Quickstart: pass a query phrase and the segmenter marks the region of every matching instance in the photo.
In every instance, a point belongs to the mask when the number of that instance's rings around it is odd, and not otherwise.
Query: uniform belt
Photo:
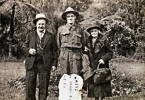
[[[83,50],[80,48],[68,47],[63,47],[60,49],[64,50],[77,51]]]

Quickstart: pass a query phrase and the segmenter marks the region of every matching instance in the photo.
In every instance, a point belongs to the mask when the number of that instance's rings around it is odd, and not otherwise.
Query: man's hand
[[[89,47],[88,49],[85,45],[84,51],[87,51],[85,52],[89,51]]]
[[[56,67],[54,66],[52,66],[52,71],[55,71],[56,69]]]
[[[101,58],[98,62],[100,63],[98,64],[105,64],[104,60],[102,59]]]
[[[36,50],[32,48],[29,49],[29,54],[34,55],[36,54]]]

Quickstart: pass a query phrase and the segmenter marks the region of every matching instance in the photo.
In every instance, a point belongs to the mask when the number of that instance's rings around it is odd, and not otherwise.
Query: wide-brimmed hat
[[[96,21],[94,22],[93,22],[90,24],[89,25],[87,29],[86,30],[89,34],[90,32],[90,30],[95,29],[97,29],[101,31],[102,33],[104,29],[103,30],[104,27],[100,22]]]
[[[74,13],[72,14],[76,15],[77,19],[79,17],[79,13],[72,8],[70,7],[68,7],[62,15],[62,19],[66,20],[66,15],[69,13]]]
[[[45,15],[46,14],[40,13],[39,14],[38,13],[33,21],[33,22],[35,25],[37,21],[41,19],[47,20],[46,21],[47,24],[48,20]]]

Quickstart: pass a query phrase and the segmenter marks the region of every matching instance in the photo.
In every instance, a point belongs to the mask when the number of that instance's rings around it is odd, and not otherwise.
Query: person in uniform
[[[40,100],[46,100],[48,93],[48,88],[50,76],[50,71],[51,73],[52,66],[56,66],[57,53],[57,45],[56,40],[54,35],[46,30],[46,25],[48,21],[48,20],[44,14],[42,13],[38,14],[37,14],[35,19],[33,21],[36,27],[36,30],[32,30],[26,37],[26,40],[22,47],[25,52],[26,56],[25,64],[26,70],[26,100],[36,100],[35,94],[36,92],[36,84],[37,84],[39,89],[38,98]],[[36,83],[38,82],[38,84]],[[37,80],[38,78],[38,81]]]
[[[79,13],[72,8],[70,7],[68,7],[64,13],[62,15],[62,20],[63,18],[66,22],[66,24],[61,26],[58,28],[57,39],[57,43],[59,50],[58,67],[59,68],[57,68],[60,74],[60,75],[67,74],[75,74],[79,75],[81,74],[82,66],[82,52],[84,48],[85,40],[85,36],[83,28],[82,29],[78,23],[79,15]]]
[[[90,35],[88,39],[87,38],[86,47],[87,47],[86,52],[88,52],[88,54],[90,62],[90,67],[91,65],[92,70],[96,70],[98,66],[98,64],[100,65],[99,68],[109,68],[109,62],[112,58],[113,56],[113,52],[109,44],[104,37],[102,25],[103,24],[95,22],[93,23],[87,28],[87,32],[91,34]],[[108,97],[112,95],[111,84],[111,80],[108,81],[103,83],[95,84],[94,85],[94,80],[93,76],[91,77],[90,78],[88,82],[88,97],[95,97],[95,100],[101,100],[105,97]]]

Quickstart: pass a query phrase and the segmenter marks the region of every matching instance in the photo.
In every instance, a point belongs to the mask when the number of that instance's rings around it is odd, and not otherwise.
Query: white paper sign
[[[59,100],[82,100],[82,92],[81,92],[83,85],[83,78],[82,80],[81,76],[74,74],[69,75],[65,74],[61,77],[59,84],[58,88],[59,86]]]

